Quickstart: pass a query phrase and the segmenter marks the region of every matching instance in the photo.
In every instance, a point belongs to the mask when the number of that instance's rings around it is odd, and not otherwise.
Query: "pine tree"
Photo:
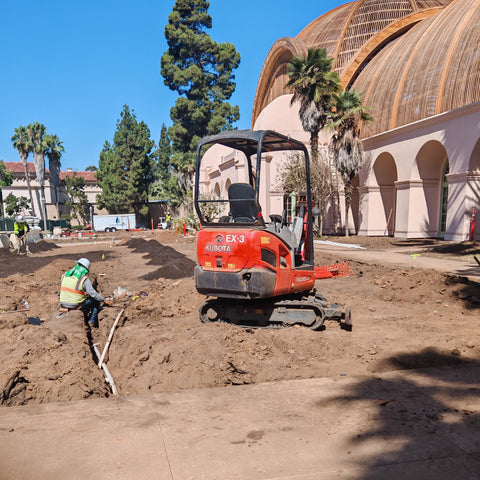
[[[99,185],[102,189],[102,193],[96,197],[100,207],[105,208],[111,213],[128,213],[134,211],[138,216],[148,216],[148,196],[149,188],[154,179],[155,143],[150,138],[150,132],[144,121],[138,122],[135,113],[125,104],[121,116],[117,123],[117,127],[113,140],[113,145],[106,141],[100,154],[99,169],[96,174]]]
[[[176,0],[165,29],[165,35],[169,48],[161,58],[161,72],[165,84],[180,95],[170,113],[173,124],[169,133],[174,151],[185,154],[193,153],[199,140],[204,136],[231,129],[240,116],[238,106],[231,106],[226,100],[230,99],[235,87],[233,70],[239,66],[240,56],[231,43],[216,43],[204,30],[212,27],[212,19],[208,12],[209,2],[205,0]],[[179,163],[193,163],[193,154],[180,158]]]
[[[167,182],[170,176],[171,172],[170,164],[172,155],[172,150],[167,128],[164,123],[162,125],[160,136],[157,153],[158,153],[158,164],[157,175],[158,179],[162,184]]]

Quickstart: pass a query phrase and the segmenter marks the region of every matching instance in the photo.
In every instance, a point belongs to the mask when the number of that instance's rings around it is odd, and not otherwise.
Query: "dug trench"
[[[418,268],[399,269],[382,264],[380,254],[377,264],[351,262],[352,276],[318,280],[316,287],[329,300],[352,308],[354,326],[351,332],[340,329],[337,322],[326,322],[325,330],[317,332],[304,327],[277,329],[242,328],[223,323],[201,324],[197,311],[204,298],[196,292],[193,279],[196,251],[195,237],[182,237],[166,231],[111,234],[83,241],[41,241],[31,246],[32,256],[14,255],[0,248],[0,402],[2,407],[112,396],[91,350],[90,340],[103,349],[115,319],[123,307],[124,312],[115,331],[106,360],[120,396],[191,389],[239,385],[282,380],[358,374],[480,361],[480,286],[461,278]],[[100,314],[100,327],[91,331],[84,326],[82,313],[71,312],[58,318],[58,294],[61,275],[81,256],[87,256],[92,263],[92,277],[97,279],[99,292],[108,297],[120,286],[131,295],[116,299],[113,307],[104,308]],[[327,254],[316,247],[316,264],[325,265],[343,261],[341,254]],[[380,248],[372,238],[370,248]],[[388,245],[381,245],[383,254]]]

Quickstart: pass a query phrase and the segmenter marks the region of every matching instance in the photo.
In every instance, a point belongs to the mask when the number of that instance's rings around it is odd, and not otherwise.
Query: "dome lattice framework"
[[[257,87],[252,116],[252,126],[262,110],[276,97],[289,93],[284,87],[288,80],[287,65],[294,56],[306,54],[309,47],[325,48],[328,54],[335,58],[335,69],[340,76],[344,87],[352,87],[365,94],[365,103],[371,107],[375,122],[366,126],[362,136],[369,136],[440,113],[472,103],[480,101],[480,15],[480,0],[359,0],[339,7],[316,19],[295,37],[280,38],[272,47],[266,58]]]

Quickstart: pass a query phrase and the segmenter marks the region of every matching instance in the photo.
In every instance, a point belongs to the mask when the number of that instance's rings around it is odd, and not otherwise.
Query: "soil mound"
[[[0,254],[0,404],[6,406],[103,397],[110,394],[102,373],[96,364],[90,343],[96,343],[102,352],[117,315],[124,309],[106,358],[120,396],[315,377],[360,374],[390,370],[459,364],[460,360],[480,361],[480,285],[466,279],[419,268],[395,268],[381,264],[382,251],[378,256],[378,264],[351,262],[352,276],[318,280],[315,286],[329,301],[352,308],[353,332],[342,331],[336,321],[326,321],[325,331],[315,332],[303,327],[279,329],[245,329],[222,323],[202,324],[197,310],[206,298],[196,291],[193,275],[196,241],[165,232],[152,232],[146,239],[143,231],[142,236],[126,233],[124,243],[73,243],[61,249],[46,241],[38,244],[46,248],[31,256]],[[109,297],[118,285],[128,289],[133,295],[117,300],[112,308],[104,308],[100,313],[100,327],[91,331],[85,328],[83,317],[77,310],[59,318],[58,295],[61,276],[78,257],[87,256],[92,262],[91,277],[97,276],[101,294]],[[325,265],[345,261],[341,253],[329,254],[319,249],[315,264]],[[25,301],[31,306],[25,312]],[[378,244],[372,240],[371,249]]]
[[[194,268],[196,264],[173,248],[162,244],[155,240],[146,240],[142,238],[136,238],[126,242],[126,245],[136,253],[145,253],[145,257],[149,265],[162,265],[159,269],[141,277],[146,280],[155,280],[161,278],[166,278],[174,280],[193,276]]]
[[[476,255],[480,254],[480,241],[466,241],[464,242],[447,244],[441,245],[437,245],[428,249],[428,251],[436,253],[452,254],[459,255]]]
[[[31,253],[35,253],[48,251],[60,248],[56,244],[43,240],[38,241],[33,243],[29,243],[29,249]]]

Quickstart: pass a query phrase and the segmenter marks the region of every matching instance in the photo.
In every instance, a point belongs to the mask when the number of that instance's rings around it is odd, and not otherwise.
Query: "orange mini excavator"
[[[303,143],[270,130],[253,131],[247,130],[225,132],[203,138],[197,148],[194,202],[201,226],[198,234],[197,253],[198,264],[195,269],[195,281],[198,292],[211,297],[200,308],[200,320],[205,323],[217,321],[227,322],[243,326],[262,327],[281,327],[299,324],[318,330],[324,328],[325,319],[338,320],[343,328],[350,330],[352,326],[350,308],[342,309],[339,305],[330,303],[314,289],[315,284],[313,236],[312,205],[308,151]],[[260,187],[267,184],[261,180],[262,167],[265,162],[262,158],[275,152],[286,152],[303,153],[306,174],[305,190],[289,213],[284,207],[282,214],[271,214],[268,221],[263,217],[259,199]],[[227,168],[231,161],[238,179],[243,173],[245,181],[236,183],[226,182],[226,198],[222,200],[220,188],[213,194],[201,193],[201,186]],[[236,150],[214,165],[206,168],[201,165],[206,148],[217,144]],[[242,162],[245,170],[240,171]]]

